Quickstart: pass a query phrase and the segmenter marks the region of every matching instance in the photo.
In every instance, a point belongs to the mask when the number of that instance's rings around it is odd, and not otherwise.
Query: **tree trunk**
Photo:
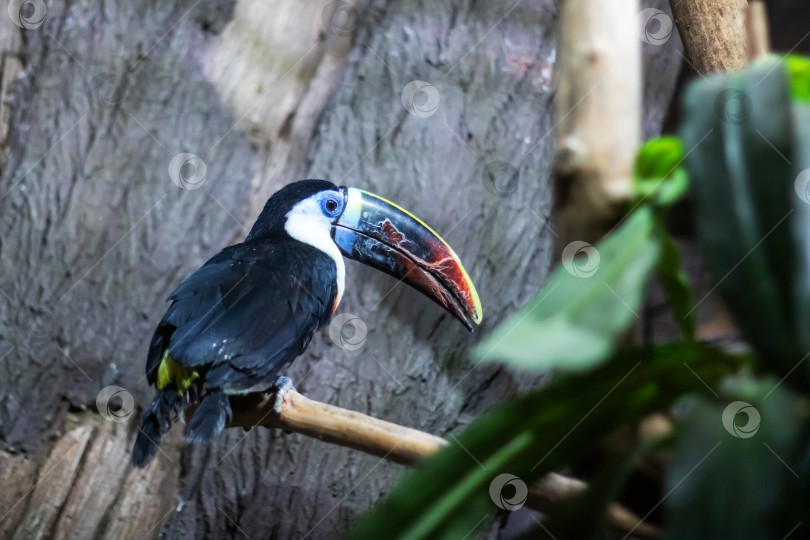
[[[371,1],[362,5],[284,0],[268,5],[260,1],[166,0],[160,2],[80,3],[50,0],[42,26],[22,30],[6,16],[8,3],[0,5],[1,84],[0,275],[0,536],[76,538],[187,537],[336,538],[392,487],[403,467],[299,435],[260,429],[230,430],[211,446],[184,447],[177,427],[153,464],[141,472],[128,464],[139,414],[96,402],[102,388],[117,384],[142,408],[152,399],[143,372],[148,339],[166,307],[165,296],[187,274],[228,243],[241,239],[271,192],[298,177],[318,177],[380,193],[414,211],[455,247],[477,286],[484,306],[484,324],[473,336],[418,293],[364,267],[348,264],[347,290],[339,312],[356,314],[368,328],[363,347],[352,352],[334,344],[324,328],[287,373],[306,396],[443,436],[457,432],[478,413],[539,381],[494,366],[470,364],[463,353],[541,285],[549,268],[554,233],[549,218],[557,7],[555,2]],[[645,134],[657,133],[681,62],[677,37],[659,45],[645,45]],[[195,154],[205,163],[204,179],[182,190],[170,179],[169,166],[179,153]],[[667,11],[665,0],[646,3]]]

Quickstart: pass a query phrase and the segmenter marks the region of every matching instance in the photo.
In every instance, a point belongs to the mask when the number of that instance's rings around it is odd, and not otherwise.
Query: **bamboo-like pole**
[[[670,0],[670,5],[685,51],[688,63],[700,74],[730,71],[743,68],[746,63],[746,40],[744,28],[744,11],[747,0]]]
[[[749,63],[770,53],[770,40],[768,26],[767,8],[764,2],[757,0],[752,0],[749,4],[746,13],[747,53]]]
[[[247,428],[258,426],[281,429],[298,433],[330,443],[348,447],[404,465],[413,465],[423,458],[436,452],[449,443],[444,439],[421,431],[371,417],[367,415],[309,399],[294,390],[285,392],[280,414],[274,410],[276,394],[253,394],[231,397],[231,407],[235,414],[228,426]],[[585,482],[555,473],[550,473],[529,489],[526,506],[542,512],[549,512],[559,503],[583,493],[589,488]],[[607,525],[614,530],[626,532],[633,531],[634,536],[641,538],[655,538],[658,534],[658,529],[643,522],[631,512],[620,505],[615,504],[608,506]],[[190,407],[185,413],[188,418],[194,411]]]
[[[636,30],[640,11],[638,0],[567,0],[562,3],[560,21],[559,78],[557,97],[557,129],[554,162],[557,190],[556,212],[560,231],[558,251],[573,240],[597,242],[612,224],[631,197],[631,175],[636,153],[640,144],[642,104],[641,99],[641,40]]]

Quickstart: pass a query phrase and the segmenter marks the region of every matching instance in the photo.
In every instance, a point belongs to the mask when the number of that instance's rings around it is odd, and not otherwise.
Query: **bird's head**
[[[428,226],[408,211],[381,197],[356,188],[335,185],[325,180],[303,180],[285,186],[269,199],[246,240],[250,241],[282,234],[286,234],[328,253],[336,248],[346,257],[361,262],[391,275],[407,283],[432,299],[457,318],[470,330],[482,320],[482,308],[476,289],[456,254],[444,240]]]

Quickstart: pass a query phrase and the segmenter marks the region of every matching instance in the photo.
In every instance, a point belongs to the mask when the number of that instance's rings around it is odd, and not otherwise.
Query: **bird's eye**
[[[338,208],[338,202],[334,199],[327,199],[325,202],[325,207],[327,211],[331,213],[335,212]]]

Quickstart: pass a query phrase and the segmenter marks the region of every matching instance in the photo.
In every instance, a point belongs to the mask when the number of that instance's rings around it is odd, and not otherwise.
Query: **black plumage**
[[[191,442],[209,442],[222,431],[231,415],[227,394],[260,391],[271,387],[279,372],[305,350],[314,332],[330,320],[337,295],[336,262],[322,251],[290,237],[284,229],[284,217],[294,204],[319,191],[338,188],[326,181],[304,181],[287,186],[271,198],[244,243],[225,248],[182,282],[169,297],[171,304],[155,331],[148,353],[146,370],[148,382],[156,386],[161,363],[167,350],[175,367],[193,381],[186,388],[171,382],[160,388],[150,408],[144,413],[141,429],[133,451],[133,463],[143,467],[156,453],[160,437],[169,430],[174,417],[190,404],[198,405],[186,429],[186,441]]]
[[[336,270],[334,261],[319,250],[286,236],[266,239],[238,244],[225,249],[190,276],[168,298],[172,303],[155,332],[147,359],[147,376],[151,384],[156,383],[158,366],[165,350],[169,349],[172,359],[183,366],[207,369],[205,377],[205,388],[220,388],[232,393],[266,388],[278,371],[304,350],[314,330],[329,320],[336,295]]]

